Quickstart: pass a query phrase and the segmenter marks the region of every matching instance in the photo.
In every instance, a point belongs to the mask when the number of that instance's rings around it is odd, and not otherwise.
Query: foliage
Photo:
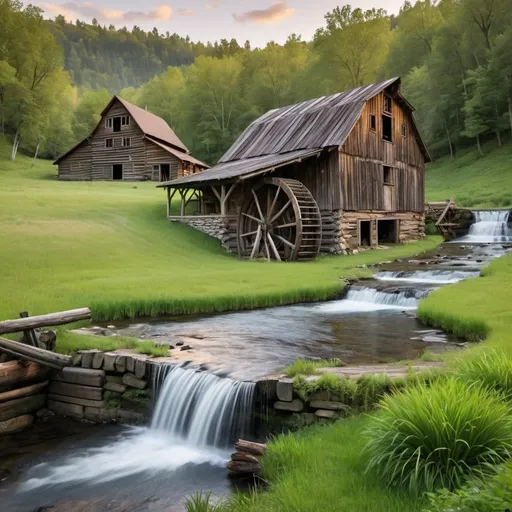
[[[355,398],[356,403],[364,410],[369,410],[376,406],[387,393],[394,388],[393,380],[387,374],[376,374],[374,375],[362,375],[357,381],[357,390]]]
[[[48,178],[56,173],[50,163],[41,161],[31,170],[31,159],[21,156],[13,163],[8,160],[10,149],[0,142],[0,174],[2,185],[0,192],[0,243],[2,249],[1,282],[9,294],[0,294],[0,318],[16,318],[19,311],[27,310],[33,315],[87,306],[91,307],[95,321],[158,315],[215,312],[329,299],[340,293],[340,276],[359,276],[363,270],[356,268],[362,264],[368,265],[387,259],[406,257],[435,247],[439,242],[438,236],[382,251],[371,251],[352,256],[324,257],[309,263],[285,264],[242,261],[225,252],[217,241],[185,226],[167,222],[165,215],[165,202],[160,190],[150,183],[62,182]]]
[[[296,376],[294,380],[294,389],[301,398],[307,402],[313,393],[321,391],[328,391],[338,396],[336,399],[346,404],[352,403],[357,391],[357,385],[355,381],[345,377],[340,377],[331,373],[326,373],[321,375],[318,379],[308,381],[300,375]]]
[[[502,466],[496,468],[496,475],[485,481],[475,479],[462,488],[452,492],[445,489],[429,496],[431,502],[427,512],[505,512],[512,509],[512,463],[508,462]]]
[[[164,357],[169,355],[169,346],[167,345],[157,344],[151,341],[147,340],[148,341],[139,342],[134,349],[135,352],[143,354],[150,355],[156,357]]]
[[[227,509],[225,509],[225,505],[222,503],[214,503],[212,493],[196,493],[187,499],[185,507],[187,512],[222,512]]]
[[[496,391],[502,395],[504,399],[510,402],[512,401],[512,359],[511,355],[500,348],[487,348],[472,351],[456,362],[456,372],[460,379],[466,382],[479,382],[486,388]]]
[[[391,487],[402,487],[414,494],[444,488],[452,490],[461,486],[468,477],[477,476],[484,477],[491,469],[492,465],[499,464],[512,455],[512,419],[507,405],[499,401],[495,394],[475,384],[468,384],[455,378],[451,378],[431,385],[420,385],[408,388],[400,393],[386,396],[382,401],[379,413],[371,418],[367,432],[369,438],[367,449],[370,455],[368,471],[374,472]]]
[[[284,369],[283,373],[289,377],[294,377],[298,375],[314,375],[318,373],[318,369],[323,368],[336,367],[340,367],[345,365],[340,359],[334,358],[333,359],[321,360],[314,360],[316,361],[302,359],[298,359],[293,363]]]

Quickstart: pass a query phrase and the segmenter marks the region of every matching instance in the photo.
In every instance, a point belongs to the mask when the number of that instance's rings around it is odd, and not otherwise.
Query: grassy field
[[[446,157],[435,162],[427,167],[426,180],[427,201],[442,201],[454,196],[458,205],[470,207],[491,208],[512,207],[512,145],[508,144],[497,150],[492,144],[484,148],[486,153],[484,157],[478,158],[475,151],[467,151],[459,155],[453,161]]]
[[[414,244],[395,247],[386,251],[373,251],[351,257],[325,257],[311,263],[286,264],[240,261],[223,250],[218,242],[192,229],[166,221],[164,192],[150,183],[59,182],[55,179],[56,169],[48,162],[38,162],[35,168],[30,169],[30,159],[21,156],[14,164],[8,160],[8,147],[0,144],[0,246],[2,250],[1,281],[4,292],[0,296],[0,319],[15,317],[23,310],[36,314],[84,306],[92,307],[95,320],[110,320],[127,317],[218,311],[265,306],[328,298],[340,291],[340,276],[369,275],[369,271],[354,267],[426,251],[439,243],[439,238],[433,237]]]

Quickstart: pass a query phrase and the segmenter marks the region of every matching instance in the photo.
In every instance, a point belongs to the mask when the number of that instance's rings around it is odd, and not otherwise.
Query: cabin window
[[[155,171],[159,171],[160,169],[160,165],[156,164],[158,165],[153,165],[153,170]]]
[[[406,126],[407,125],[403,124],[401,126],[401,136],[405,138],[407,135],[407,131]]]
[[[398,221],[395,219],[390,219],[388,220],[378,220],[377,223],[378,240],[378,244],[391,244],[398,243]]]
[[[109,138],[105,139],[105,147],[108,148],[112,148],[113,146],[113,140],[112,138]]]
[[[130,125],[130,116],[122,116],[121,119],[121,126]]]
[[[383,181],[384,185],[394,185],[393,175],[393,171],[392,167],[387,166],[383,166]]]
[[[107,118],[106,121],[106,128],[112,128],[113,126],[113,119],[111,118]]]
[[[359,245],[363,247],[369,247],[372,245],[371,230],[371,221],[360,221],[359,226]]]
[[[383,113],[382,118],[382,129],[383,131],[382,136],[383,140],[389,142],[393,142],[393,128],[392,130],[393,125],[392,118],[389,116]]]
[[[391,97],[387,96],[384,96],[384,112],[391,114],[392,112],[392,101]]]
[[[376,131],[376,116],[374,114],[370,114],[370,130]]]
[[[131,145],[131,138],[129,137],[125,138],[123,138],[123,147],[130,147]]]
[[[121,130],[121,117],[115,117],[117,118],[113,118],[113,131],[116,132],[120,132]]]
[[[112,179],[115,180],[123,180],[123,165],[121,164],[116,164],[112,166]]]

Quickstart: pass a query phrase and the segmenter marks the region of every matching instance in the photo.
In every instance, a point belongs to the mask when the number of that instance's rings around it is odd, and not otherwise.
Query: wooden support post
[[[220,203],[221,209],[220,207],[220,212],[222,216],[225,216],[226,212],[226,207],[225,209],[226,203],[226,189],[224,185],[222,185],[221,188],[221,196]]]
[[[32,329],[28,329],[23,331],[25,343],[26,343],[32,346],[37,347],[37,337],[35,331]],[[20,318],[28,318],[30,314],[26,311],[19,313]]]
[[[167,217],[170,217],[171,209],[171,202],[170,187],[168,187],[166,188],[167,202]]]
[[[180,216],[183,217],[184,217],[185,213],[185,195],[184,191],[180,189],[181,202],[180,211]]]

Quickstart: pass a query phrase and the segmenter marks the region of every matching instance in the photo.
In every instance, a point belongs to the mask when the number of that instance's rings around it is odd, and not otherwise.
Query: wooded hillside
[[[404,78],[404,93],[416,108],[420,127],[433,156],[456,155],[460,149],[473,146],[480,152],[483,142],[494,138],[499,146],[508,139],[512,124],[512,0],[420,0],[415,3],[406,1],[397,16],[391,16],[382,9],[360,10],[347,5],[326,13],[324,26],[318,29],[312,41],[307,42],[292,34],[283,46],[272,42],[260,50],[223,39],[215,43],[193,43],[186,35],[162,34],[155,28],[150,34],[141,30],[100,26],[97,22],[69,24],[61,16],[52,21],[44,20],[42,10],[29,6],[25,8],[16,0],[0,0],[0,131],[32,153],[39,144],[43,156],[54,157],[87,135],[99,120],[99,114],[113,92],[164,118],[197,157],[213,164],[248,124],[269,109],[399,75]]]

